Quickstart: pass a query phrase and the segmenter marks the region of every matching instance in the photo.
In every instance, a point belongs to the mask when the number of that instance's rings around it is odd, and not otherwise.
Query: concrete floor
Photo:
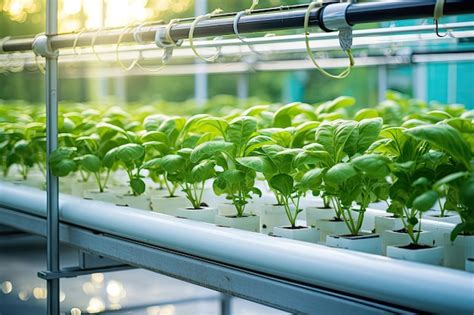
[[[212,315],[220,313],[220,305],[218,300],[204,300],[178,304],[177,300],[193,298],[220,297],[217,292],[203,288],[164,276],[146,270],[134,269],[131,270],[84,276],[61,280],[61,309],[64,314],[71,314],[75,315],[92,313],[113,314],[179,315],[181,314]],[[46,244],[43,238],[25,234],[0,235],[0,315],[40,315],[46,313],[46,282],[37,277],[37,272],[45,269],[46,263]],[[236,315],[277,315],[286,313],[240,299],[234,298],[232,302],[232,313]],[[61,266],[77,266],[77,250],[62,246],[61,253]],[[152,306],[163,302],[168,303],[160,306]]]

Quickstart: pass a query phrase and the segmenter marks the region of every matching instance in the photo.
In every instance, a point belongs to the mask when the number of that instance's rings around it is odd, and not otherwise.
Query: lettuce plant
[[[19,168],[22,179],[26,180],[28,176],[30,169],[36,165],[45,178],[46,172],[45,168],[46,162],[46,148],[45,123],[32,121],[26,123],[10,124],[6,130],[10,140],[4,144],[6,148],[10,147],[10,151],[6,155],[5,166],[6,164],[5,172],[13,164],[17,164]]]
[[[325,190],[328,195],[332,196],[333,204],[336,210],[341,216],[346,224],[352,236],[359,235],[363,222],[365,213],[370,203],[380,200],[386,200],[388,197],[389,184],[386,178],[390,173],[389,160],[381,155],[369,154],[356,157],[349,162],[339,163],[327,170],[323,177]],[[357,217],[353,217],[353,212],[357,212]],[[353,207],[354,203],[358,205],[358,208]]]
[[[337,120],[329,122],[324,122],[317,127],[315,135],[315,143],[309,144],[305,146],[300,150],[295,150],[296,155],[295,160],[298,165],[305,165],[310,168],[321,168],[325,178],[321,187],[314,189],[313,195],[322,191],[322,196],[326,207],[331,203],[334,208],[337,220],[342,220],[345,216],[343,212],[351,208],[350,201],[356,201],[361,200],[361,197],[356,197],[357,191],[353,190],[350,194],[345,190],[351,188],[360,190],[361,186],[349,183],[356,180],[348,180],[357,174],[357,170],[349,162],[350,159],[365,153],[378,137],[381,130],[383,122],[380,118],[372,118],[359,121]],[[340,174],[344,180],[350,181],[347,183],[335,182]],[[354,233],[359,231],[358,224],[350,223],[353,228]],[[366,206],[363,205],[362,216],[358,222],[363,219]],[[341,198],[340,193],[344,193],[347,195]],[[347,217],[346,222],[350,222],[351,217]],[[372,183],[368,183],[368,190]],[[380,193],[377,197],[384,197]],[[344,202],[340,201],[344,198]]]
[[[229,122],[214,118],[207,118],[201,122],[201,126],[209,126],[214,129],[223,140],[212,141],[201,144],[194,149],[191,158],[193,162],[205,161],[211,158],[221,170],[217,171],[217,176],[213,184],[214,192],[218,195],[225,194],[227,200],[231,201],[235,208],[237,217],[242,217],[249,200],[253,194],[261,195],[260,190],[254,186],[255,182],[256,174],[255,170],[240,162],[240,159],[248,155],[258,148],[271,141],[269,138],[256,136],[257,122],[255,118],[247,116],[241,116]]]
[[[433,125],[412,128],[406,131],[406,134],[419,141],[430,145],[435,149],[448,154],[451,161],[451,166],[450,170],[446,176],[435,183],[433,187],[436,191],[447,189],[447,202],[450,210],[454,210],[458,212],[462,221],[453,231],[450,238],[454,240],[458,234],[462,233],[465,235],[474,235],[474,210],[473,206],[474,186],[474,171],[473,144],[470,140],[472,136],[469,131],[474,130],[474,124],[467,120],[447,120],[448,123],[443,122]]]
[[[131,189],[131,193],[135,196],[141,195],[145,192],[146,186],[145,182],[143,180],[143,176],[141,172],[144,168],[145,147],[136,143],[127,143],[112,149],[105,154],[103,162],[105,166],[111,167],[114,163],[118,163],[127,173],[129,180],[129,184]]]
[[[187,198],[195,209],[200,209],[202,206],[202,199],[206,181],[214,177],[215,175],[215,162],[211,160],[205,160],[194,162],[192,161],[191,156],[193,150],[189,148],[184,148],[179,150],[178,150],[176,154],[170,154],[150,161],[145,165],[152,163],[158,165],[167,175],[167,179],[171,182],[176,183],[181,187]]]
[[[186,120],[185,118],[176,116],[170,117],[163,115],[152,115],[145,118],[144,123],[145,132],[140,137],[140,141],[147,149],[147,155],[150,155],[146,159],[151,161],[148,167],[150,176],[153,181],[165,186],[170,197],[174,196],[178,187],[180,186],[180,181],[174,176],[170,176],[167,170],[160,166],[159,159],[155,163],[151,160],[169,155],[178,155],[178,151],[185,148],[192,148],[200,143],[212,139],[205,131],[195,128],[199,122],[209,115],[200,114],[191,117]]]

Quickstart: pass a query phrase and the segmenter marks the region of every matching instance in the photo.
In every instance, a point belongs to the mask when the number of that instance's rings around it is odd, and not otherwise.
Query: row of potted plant
[[[341,112],[354,104],[353,99],[342,97],[314,108],[306,104],[292,103],[271,112],[268,106],[255,106],[229,118],[201,114],[187,118],[175,116],[149,115],[141,122],[130,120],[123,114],[101,117],[95,113],[68,116],[69,132],[61,132],[61,147],[54,153],[49,162],[55,174],[62,177],[78,173],[82,183],[89,183],[91,178],[97,183],[97,190],[85,190],[84,197],[147,209],[150,203],[144,195],[148,180],[167,191],[155,190],[151,198],[152,207],[161,213],[255,231],[263,230],[279,236],[316,242],[322,240],[331,246],[380,254],[384,251],[388,256],[441,264],[443,250],[433,246],[433,239],[421,226],[423,215],[439,202],[441,219],[457,213],[458,223],[450,236],[452,241],[461,239],[465,243],[463,257],[468,254],[474,231],[473,172],[474,116],[472,111],[423,111],[411,114],[399,125],[385,123],[381,109],[363,109],[356,113],[353,120],[341,119]],[[387,201],[389,217],[377,219],[376,231],[363,231],[365,214],[370,204],[376,201]],[[307,226],[300,225],[301,201],[308,194],[321,197],[324,201],[323,209],[312,207],[306,209]],[[119,170],[126,174],[129,190],[118,195],[109,189],[111,178]],[[208,207],[209,202],[203,199],[207,182],[212,182],[213,193],[226,197],[228,203],[216,208]],[[266,187],[273,195],[273,205],[259,205],[258,199]],[[380,108],[394,110],[395,104],[385,105]]]

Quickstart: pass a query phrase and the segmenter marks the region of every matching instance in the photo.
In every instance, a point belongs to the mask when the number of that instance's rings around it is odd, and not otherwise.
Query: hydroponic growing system
[[[109,67],[116,60],[119,44],[128,44],[120,53],[120,65],[132,75],[146,73],[168,75],[196,72],[198,68],[214,73],[303,69],[319,65],[312,53],[309,60],[273,60],[265,57],[275,54],[342,49],[344,57],[322,59],[323,69],[350,66],[339,75],[326,74],[338,78],[347,77],[353,64],[352,48],[436,40],[446,42],[473,36],[474,22],[351,31],[356,24],[474,13],[473,0],[424,0],[358,3],[332,1],[230,13],[214,13],[191,19],[70,34],[57,34],[57,0],[47,0],[46,34],[29,38],[7,38],[0,41],[0,65],[13,67],[19,61],[24,69],[43,66],[34,56],[45,57],[46,99],[46,120],[32,110],[19,106],[5,109],[6,122],[0,125],[1,168],[4,177],[0,183],[0,224],[47,237],[47,270],[38,274],[47,281],[48,314],[59,314],[59,279],[135,267],[144,268],[224,293],[294,313],[312,314],[327,313],[356,314],[419,312],[469,314],[474,312],[474,263],[474,112],[453,106],[426,109],[423,104],[393,94],[377,108],[363,109],[350,118],[346,109],[354,104],[354,99],[343,96],[315,107],[295,102],[281,107],[255,106],[236,114],[216,115],[168,116],[131,105],[127,111],[136,113],[133,119],[123,111],[74,105],[59,116],[58,101],[58,64],[97,62]],[[356,57],[355,66],[422,63],[463,58],[472,60],[472,52],[428,53]],[[59,242],[70,244],[84,252],[78,268],[60,268]],[[246,39],[240,34],[305,28],[304,36],[289,35]],[[46,166],[46,195],[40,181],[34,181],[35,170]],[[229,60],[236,56],[262,54],[266,55],[252,63]],[[194,55],[210,63],[223,55],[230,59],[203,67],[194,64]],[[239,38],[193,42],[196,38],[235,35]],[[216,56],[200,56],[199,50],[216,49]],[[328,33],[308,34],[309,27],[318,27]],[[222,313],[229,313],[228,298],[223,299]],[[448,29],[450,36],[441,38],[438,33]],[[46,156],[40,152],[46,138]],[[93,256],[109,258],[98,262]],[[156,61],[163,66],[151,68]],[[171,59],[182,62],[169,65]]]

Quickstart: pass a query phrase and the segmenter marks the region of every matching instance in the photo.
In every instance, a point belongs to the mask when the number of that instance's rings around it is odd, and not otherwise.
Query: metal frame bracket
[[[164,50],[162,58],[162,64],[166,64],[171,60],[173,53],[174,48],[177,47],[181,46],[183,42],[183,40],[179,40],[175,42],[171,42],[167,41],[167,28],[161,28],[156,31],[155,38],[155,44],[160,48],[164,49]]]
[[[322,13],[322,22],[325,28],[331,31],[335,31],[346,28],[353,28],[347,21],[346,17],[347,9],[351,3],[345,3],[332,3],[325,6]]]
[[[323,10],[321,14],[321,23],[324,29],[328,31],[339,31],[339,42],[342,50],[347,51],[351,49],[353,40],[352,29],[352,25],[347,22],[346,16],[347,10],[351,3],[352,2],[344,2],[342,3],[332,3],[324,6]]]
[[[59,271],[60,272],[42,271],[38,272],[38,277],[42,279],[47,280],[66,278],[73,278],[78,276],[87,275],[95,273],[102,273],[135,269],[135,267],[125,264],[121,265],[106,266],[98,268],[90,268],[70,267],[64,268]]]
[[[56,58],[59,54],[58,50],[53,50],[51,46],[50,38],[46,35],[42,34],[35,37],[32,46],[33,51],[36,55],[41,56],[47,58]]]

